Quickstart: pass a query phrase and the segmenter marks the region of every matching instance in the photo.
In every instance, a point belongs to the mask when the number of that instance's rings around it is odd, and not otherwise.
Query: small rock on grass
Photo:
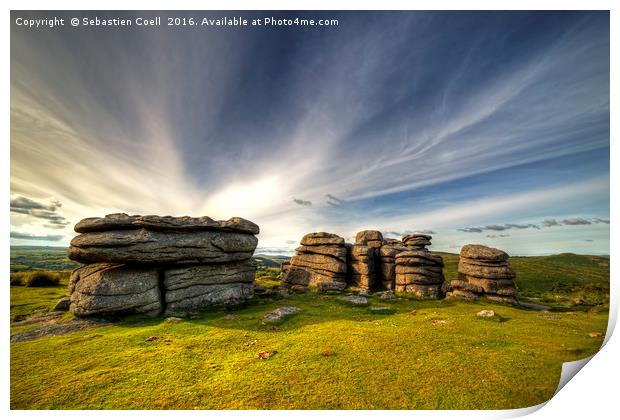
[[[145,341],[149,342],[157,340],[158,337],[154,336],[150,336],[146,338]]]
[[[379,299],[386,300],[392,300],[396,299],[396,297],[393,291],[389,290],[385,291],[379,292],[375,294]]]
[[[368,299],[362,296],[350,295],[349,295],[342,297],[338,298],[340,301],[351,304],[357,306],[364,306],[368,305]]]
[[[183,319],[179,317],[175,317],[174,316],[170,317],[167,317],[165,320],[166,322],[171,323],[177,323],[182,321]]]
[[[302,308],[291,306],[287,307],[283,307],[277,308],[267,313],[263,318],[263,323],[276,323],[281,321],[285,318],[302,310],[300,309]]]
[[[233,321],[237,319],[235,315],[233,314],[227,314],[224,318],[224,320],[229,321]]]
[[[56,304],[53,309],[53,311],[68,311],[70,308],[71,301],[70,297],[66,296],[66,297],[61,298]]]
[[[273,357],[276,353],[277,355],[277,351],[273,350],[269,351],[262,351],[258,353],[257,353],[256,357],[260,359],[267,359]]]
[[[589,337],[594,338],[598,338],[603,337],[603,334],[599,332],[591,332],[587,335],[589,335]]]
[[[477,317],[486,318],[490,318],[496,316],[496,315],[495,311],[491,310],[482,310],[476,314]]]

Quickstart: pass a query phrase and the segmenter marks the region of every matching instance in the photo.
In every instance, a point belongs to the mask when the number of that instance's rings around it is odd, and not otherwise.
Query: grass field
[[[152,409],[292,408],[309,409],[490,409],[526,407],[542,402],[554,395],[563,362],[584,358],[598,351],[604,337],[592,333],[605,333],[608,311],[609,262],[607,258],[562,255],[511,259],[521,291],[555,307],[551,312],[530,311],[483,301],[472,303],[452,300],[424,301],[407,298],[392,302],[370,297],[370,307],[353,307],[340,302],[337,295],[297,295],[282,300],[256,299],[246,307],[232,312],[216,310],[180,322],[134,317],[113,324],[56,337],[47,337],[11,344],[11,409],[135,408]],[[11,287],[11,319],[22,319],[27,313],[48,311],[67,289],[62,285],[48,288]],[[295,305],[303,310],[276,326],[262,324],[262,316],[272,308]],[[476,318],[477,311],[493,308],[500,316],[490,320]],[[573,299],[589,297],[598,301],[596,306],[573,306]],[[389,306],[393,313],[382,315],[370,311],[373,306]],[[446,255],[448,277],[456,270],[456,259]],[[11,327],[11,335],[40,326],[35,324]],[[266,271],[260,275],[262,284],[276,281]],[[265,360],[256,356],[261,352],[276,352]],[[71,315],[64,315],[63,322],[71,320]]]

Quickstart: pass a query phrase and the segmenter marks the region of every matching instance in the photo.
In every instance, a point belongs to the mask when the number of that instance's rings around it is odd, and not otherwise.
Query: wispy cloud
[[[592,223],[590,221],[580,217],[576,217],[574,218],[570,218],[562,220],[562,223],[566,225],[588,225]]]
[[[489,230],[494,231],[502,231],[510,229],[535,229],[540,230],[540,225],[531,223],[525,224],[508,223],[501,225],[494,224],[481,227],[466,227],[457,229],[458,231],[467,232],[481,232]],[[589,225],[593,223],[604,223],[609,224],[609,221],[604,219],[596,218],[589,220],[579,217],[572,218],[569,218],[562,220],[562,224],[555,219],[546,219],[541,222],[542,227],[549,227],[565,225]]]
[[[48,241],[57,242],[63,239],[63,235],[35,235],[27,233],[22,233],[11,230],[10,237],[14,239],[34,240],[41,241]]]
[[[346,201],[336,197],[331,194],[327,194],[324,196],[328,198],[327,204],[328,204],[332,206],[337,206],[342,205],[346,203]]]
[[[293,202],[301,206],[309,207],[312,206],[312,202],[308,200],[304,200],[295,198],[293,198]]]
[[[592,223],[597,223],[610,224],[610,220],[608,219],[594,218],[590,221],[592,221]]]
[[[11,198],[10,205],[10,210],[11,212],[30,216],[36,218],[45,220],[45,227],[52,229],[62,229],[71,223],[55,211],[63,205],[58,200],[50,200],[48,204],[37,201],[21,196],[16,196],[15,198]]]

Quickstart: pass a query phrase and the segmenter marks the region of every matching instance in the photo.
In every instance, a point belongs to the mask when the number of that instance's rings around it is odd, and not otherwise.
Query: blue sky
[[[457,252],[464,243],[484,243],[522,256],[560,252],[609,254],[609,14],[605,12],[235,12],[249,18],[280,15],[339,18],[338,27],[290,28],[65,28],[29,30],[11,26],[11,244],[66,245],[73,235],[71,228],[80,218],[118,212],[138,214],[207,215],[215,218],[246,217],[261,225],[260,251],[290,252],[305,232],[325,230],[350,238],[360,229],[378,229],[395,235],[417,230],[434,231],[433,249]],[[31,17],[45,17],[45,13],[21,13]]]

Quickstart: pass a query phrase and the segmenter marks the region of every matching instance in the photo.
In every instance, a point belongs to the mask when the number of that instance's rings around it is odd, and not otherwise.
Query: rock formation
[[[418,234],[404,236],[403,241],[392,239],[384,239],[381,232],[374,230],[365,230],[357,233],[354,244],[345,243],[342,237],[324,232],[312,233],[305,235],[290,262],[281,264],[282,279],[291,291],[307,291],[307,286],[315,286],[319,292],[342,290],[346,287],[363,292],[379,290],[393,290],[412,293],[424,297],[438,298],[442,291],[443,276],[442,272],[443,262],[441,257],[432,255],[425,247],[430,244],[431,236]]]
[[[380,287],[379,281],[380,273],[380,249],[383,244],[383,237],[381,232],[374,230],[365,230],[357,233],[356,237],[355,244],[347,244],[348,270],[347,282],[352,287],[361,290],[371,291]]]
[[[335,234],[323,232],[313,232],[305,235],[301,240],[300,247],[296,248],[296,253],[291,259],[288,265],[283,264],[282,271],[284,283],[289,286],[316,287],[321,286],[322,289],[343,290],[346,285],[346,277],[347,267],[346,262],[347,252],[343,238]]]
[[[405,292],[412,293],[418,296],[436,299],[440,297],[441,291],[441,287],[444,281],[444,277],[442,271],[444,265],[442,257],[431,254],[428,250],[422,249],[415,249],[398,253],[395,257],[396,267],[395,290],[398,292]]]
[[[424,234],[413,234],[409,235],[404,235],[402,239],[402,243],[407,247],[413,249],[424,249],[431,244],[430,240],[432,239],[432,236]]]
[[[395,259],[396,255],[409,249],[400,242],[402,241],[386,239],[380,249],[380,269],[379,271],[381,284],[385,290],[395,290],[396,268],[396,261]]]
[[[504,251],[480,245],[466,245],[461,248],[458,269],[458,280],[450,282],[448,295],[468,299],[475,299],[479,296],[484,296],[491,300],[509,303],[516,303],[517,288],[514,281],[515,275],[508,263],[508,256]]]
[[[89,218],[81,221],[74,227],[79,234],[72,240],[68,253],[70,259],[85,265],[73,271],[69,286],[71,293],[71,311],[80,316],[132,313],[158,314],[164,311],[169,314],[200,310],[213,305],[238,303],[253,296],[255,268],[250,259],[256,247],[259,228],[255,223],[239,218],[232,218],[226,221],[215,221],[209,217],[131,216],[124,214],[114,214],[101,218]]]

